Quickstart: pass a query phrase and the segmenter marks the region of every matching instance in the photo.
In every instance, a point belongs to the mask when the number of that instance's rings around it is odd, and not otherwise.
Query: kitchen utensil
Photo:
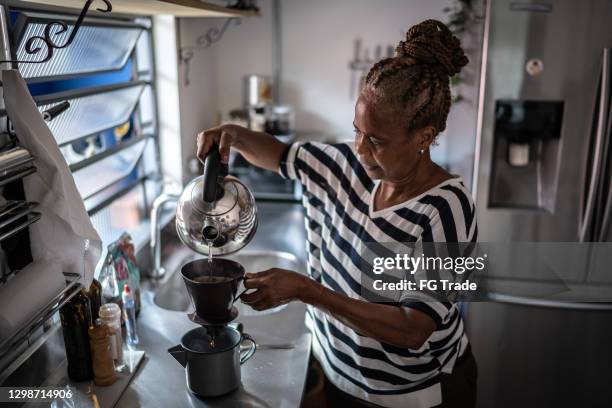
[[[295,113],[292,107],[287,105],[278,105],[272,107],[272,111],[266,123],[266,132],[274,136],[285,143],[290,143],[295,138]]]
[[[195,311],[188,314],[189,319],[193,322],[199,325],[207,326],[220,325],[224,325],[229,323],[236,319],[239,313],[237,308],[234,305],[231,310],[225,321],[221,322],[211,322],[204,319],[198,315]]]
[[[34,158],[27,150],[21,147],[15,147],[10,149],[0,152],[0,176],[4,176],[10,173],[15,172],[27,166],[31,166]]]
[[[202,176],[191,181],[180,196],[176,213],[177,232],[182,242],[194,251],[207,255],[209,259],[200,259],[189,262],[180,269],[195,312],[188,315],[190,320],[203,326],[185,333],[180,344],[167,351],[185,367],[187,387],[192,393],[201,396],[213,396],[222,395],[236,389],[240,383],[240,366],[252,356],[256,349],[255,341],[247,334],[242,333],[228,324],[237,317],[238,311],[232,304],[242,295],[237,295],[239,282],[244,279],[245,271],[242,265],[232,260],[214,257],[235,252],[244,247],[254,237],[258,221],[254,198],[248,188],[236,178],[228,175],[227,165],[223,164],[217,145],[213,145],[207,155]],[[243,354],[239,345],[246,340],[251,342],[251,347]]]
[[[257,347],[255,342],[251,336],[245,333],[241,333],[230,325],[218,329],[213,340],[209,331],[204,327],[192,329],[183,336],[179,345],[173,347],[167,350],[185,369],[187,386],[190,391],[198,396],[207,397],[223,395],[228,393],[239,387],[241,379],[241,365],[253,356]],[[240,345],[245,341],[251,342],[250,347],[242,353]]]
[[[7,200],[2,197],[1,196],[0,200],[4,199],[0,205],[0,220],[4,219],[8,215],[16,210],[21,208],[27,205],[27,201],[17,200]]]
[[[295,343],[281,343],[273,344],[275,343],[267,344],[263,344],[257,343],[256,345],[258,350],[273,349],[291,349],[295,348]],[[236,323],[231,323],[230,326],[242,333],[244,327],[242,323],[238,322]],[[243,347],[242,344],[241,347]]]
[[[264,106],[270,103],[272,99],[272,87],[270,78],[262,75],[246,75],[243,80],[243,97],[244,107],[247,108],[257,106]]]
[[[21,201],[8,201],[6,206],[0,210],[0,228],[3,228],[9,225],[15,221],[25,216],[38,207],[38,203],[29,202]]]
[[[248,188],[237,178],[227,175],[227,166],[221,163],[218,146],[214,145],[210,150],[205,160],[203,174],[190,182],[185,188],[179,199],[176,212],[176,225],[178,234],[182,242],[193,250],[201,254],[212,255],[224,255],[236,252],[249,243],[255,234],[258,222],[257,211],[254,198]]]
[[[245,270],[241,264],[231,260],[220,258],[215,258],[210,261],[206,259],[201,259],[189,262],[181,268],[181,273],[197,315],[206,321],[215,324],[224,324],[230,321],[233,304],[241,295],[237,295],[239,282],[244,279]]]
[[[260,350],[285,350],[292,349],[296,348],[294,343],[274,344],[261,344],[257,343],[257,349]]]
[[[48,122],[49,122],[61,114],[65,111],[70,107],[70,102],[68,101],[64,101],[54,106],[43,112],[42,113],[43,119]]]

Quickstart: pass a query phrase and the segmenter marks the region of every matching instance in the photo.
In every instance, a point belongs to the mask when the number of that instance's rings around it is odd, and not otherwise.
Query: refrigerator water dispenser
[[[489,203],[489,207],[519,208],[541,210],[553,212],[557,183],[561,141],[561,129],[563,114],[563,101],[497,100],[495,107],[494,147]]]

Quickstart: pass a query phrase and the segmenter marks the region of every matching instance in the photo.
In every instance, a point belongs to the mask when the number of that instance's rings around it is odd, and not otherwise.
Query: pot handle
[[[246,333],[242,333],[241,338],[241,342],[245,340],[250,341],[251,343],[251,347],[245,353],[240,355],[240,363],[241,365],[251,358],[256,351],[257,347],[255,340],[248,334]]]
[[[218,145],[214,144],[210,149],[204,163],[203,174],[203,201],[207,203],[211,203],[215,201],[217,197],[217,179],[218,179],[221,162],[220,154],[218,149]]]
[[[214,143],[211,147],[204,162],[203,175],[203,195],[202,200],[206,203],[212,203],[219,199],[223,195],[223,191],[219,184],[219,179],[223,179],[228,173],[227,165],[221,162],[221,157],[218,144]]]
[[[243,295],[245,294],[247,290],[250,290],[247,288],[245,288],[242,292],[235,297],[232,303],[233,303],[237,300]],[[246,278],[243,276],[242,276],[238,278],[237,281],[246,281]]]

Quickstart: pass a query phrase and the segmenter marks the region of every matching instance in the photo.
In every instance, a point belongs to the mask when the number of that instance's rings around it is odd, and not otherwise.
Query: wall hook
[[[212,27],[205,33],[197,37],[196,41],[196,45],[190,46],[180,46],[179,55],[180,63],[184,65],[185,74],[184,75],[184,82],[185,86],[189,86],[190,82],[189,75],[189,64],[194,55],[194,50],[209,48],[212,44],[220,40],[231,23],[233,22],[237,25],[241,25],[241,19],[236,17],[231,17],[226,20],[220,28],[216,27]]]

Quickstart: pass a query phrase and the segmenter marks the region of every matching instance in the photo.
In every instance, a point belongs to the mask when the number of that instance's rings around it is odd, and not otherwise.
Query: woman
[[[269,135],[227,124],[198,134],[198,157],[204,158],[213,143],[218,143],[223,160],[228,161],[230,145],[254,165],[280,173],[303,184],[306,218],[309,276],[276,268],[247,276],[245,286],[256,290],[242,296],[242,301],[258,311],[296,300],[307,303],[307,324],[313,334],[312,351],[327,376],[328,399],[351,406],[427,407],[434,406],[475,406],[476,369],[457,305],[445,302],[406,301],[395,304],[371,303],[360,296],[359,244],[366,242],[474,242],[477,234],[472,198],[459,178],[450,174],[431,160],[428,150],[445,127],[450,105],[449,77],[457,73],[468,62],[456,37],[439,21],[427,20],[411,28],[397,47],[395,57],[381,60],[369,71],[355,108],[355,144],[296,143],[288,146]]]

